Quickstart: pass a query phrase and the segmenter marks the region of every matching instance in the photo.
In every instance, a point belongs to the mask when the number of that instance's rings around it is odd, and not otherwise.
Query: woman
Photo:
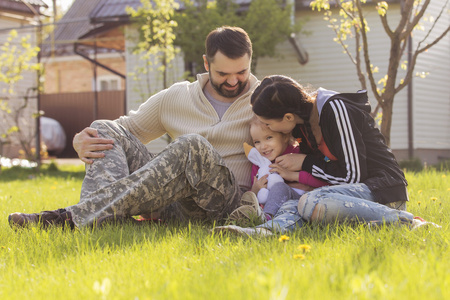
[[[259,120],[272,130],[284,133],[292,132],[294,137],[301,140],[300,154],[290,154],[278,157],[273,164],[292,171],[307,171],[318,179],[328,182],[331,186],[321,187],[303,195],[300,199],[286,202],[272,221],[262,225],[257,229],[244,229],[245,233],[271,234],[264,229],[286,231],[301,226],[303,222],[321,223],[325,224],[345,221],[375,224],[390,223],[404,223],[414,228],[426,224],[430,224],[406,211],[406,204],[408,200],[407,181],[394,156],[386,144],[381,132],[376,128],[374,119],[369,115],[371,110],[366,91],[356,93],[342,94],[321,88],[312,96],[306,93],[302,86],[289,77],[274,75],[265,78],[254,92],[251,99],[253,110]],[[240,228],[232,228],[227,230],[240,232]]]

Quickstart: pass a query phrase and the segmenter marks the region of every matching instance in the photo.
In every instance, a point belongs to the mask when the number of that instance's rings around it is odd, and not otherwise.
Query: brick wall
[[[59,93],[68,93],[93,91],[93,82],[94,72],[92,63],[78,56],[69,56],[71,57],[59,58],[46,62],[44,58],[45,73],[44,93],[48,94]],[[125,61],[120,57],[113,57],[111,58],[104,58],[98,59],[101,63],[122,74],[126,75],[126,70]],[[112,75],[114,74],[100,67],[97,67],[97,77],[104,75]],[[122,78],[122,90],[125,86],[125,82]]]

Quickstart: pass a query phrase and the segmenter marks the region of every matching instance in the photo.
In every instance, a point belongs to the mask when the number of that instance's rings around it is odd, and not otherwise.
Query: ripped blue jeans
[[[301,227],[307,222],[326,224],[346,221],[366,223],[373,221],[379,221],[389,223],[397,222],[400,219],[413,220],[413,214],[406,212],[406,205],[405,201],[394,202],[383,205],[375,202],[373,194],[365,184],[361,183],[351,184],[321,187],[305,194],[298,200],[289,200],[282,205],[272,220],[256,227],[264,228],[281,233],[285,233]]]

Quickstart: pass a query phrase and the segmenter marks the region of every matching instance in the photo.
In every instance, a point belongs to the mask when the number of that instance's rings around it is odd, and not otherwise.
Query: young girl
[[[305,191],[298,189],[294,189],[288,184],[296,182],[314,188],[320,187],[329,184],[321,180],[314,178],[310,173],[303,171],[291,171],[273,163],[271,171],[278,173],[285,181],[274,184],[269,191],[267,201],[263,207],[264,215],[261,220],[271,219],[276,213],[283,203],[290,199],[299,199]],[[254,146],[262,156],[273,162],[280,156],[292,153],[299,154],[299,147],[297,142],[290,133],[284,133],[273,131],[255,117],[250,122],[250,132]],[[267,175],[260,178],[256,178],[259,168],[257,165],[253,165],[251,175],[252,188],[250,193],[245,196],[249,204],[253,201],[257,203],[256,196],[261,188],[267,188]],[[249,218],[249,208],[244,206],[234,211],[229,217],[233,220],[237,220],[241,218]],[[255,213],[261,216],[260,211]]]

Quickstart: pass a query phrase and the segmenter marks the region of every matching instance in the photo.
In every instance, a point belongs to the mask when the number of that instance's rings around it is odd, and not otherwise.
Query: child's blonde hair
[[[253,126],[258,126],[263,129],[266,130],[270,130],[268,131],[276,132],[269,128],[257,118],[258,117],[254,114],[249,123],[249,131],[252,127]],[[275,132],[281,134],[284,136],[288,136],[289,138],[289,145],[295,146],[298,144],[294,137],[293,137],[291,133],[287,133]]]

